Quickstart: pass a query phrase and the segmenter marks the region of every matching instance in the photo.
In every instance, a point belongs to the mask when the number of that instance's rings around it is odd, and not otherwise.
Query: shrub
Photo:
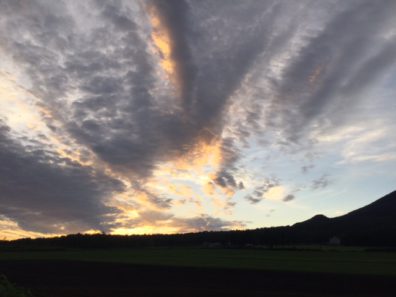
[[[0,296],[3,297],[33,297],[31,293],[29,291],[22,288],[17,287],[8,280],[4,275],[0,275]]]

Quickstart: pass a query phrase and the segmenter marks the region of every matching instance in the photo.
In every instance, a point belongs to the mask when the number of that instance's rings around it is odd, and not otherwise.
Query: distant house
[[[341,243],[341,239],[339,237],[335,236],[334,236],[330,238],[328,243],[330,244],[328,245],[340,245]]]

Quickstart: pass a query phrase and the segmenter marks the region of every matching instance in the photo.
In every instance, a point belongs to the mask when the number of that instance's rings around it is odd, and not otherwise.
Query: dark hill
[[[316,215],[310,219],[306,221],[294,224],[293,226],[302,226],[300,225],[309,226],[314,226],[320,224],[318,225],[328,224],[331,219],[325,216],[325,215],[319,214],[321,215]]]
[[[336,218],[340,220],[351,221],[361,221],[374,220],[377,222],[384,222],[386,221],[395,222],[396,218],[396,191],[395,191],[385,196],[366,206],[351,212],[343,216]]]
[[[296,224],[292,227],[299,236],[315,242],[325,243],[325,241],[334,236],[339,237],[344,244],[369,245],[396,245],[396,191],[387,195],[366,206],[351,212],[345,215],[329,219],[322,215],[315,216],[309,220]]]

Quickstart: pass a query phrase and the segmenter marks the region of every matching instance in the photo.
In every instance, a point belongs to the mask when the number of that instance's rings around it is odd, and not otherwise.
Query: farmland
[[[96,249],[92,250],[76,249],[53,251],[4,251],[0,253],[0,260],[59,260],[101,262],[123,263],[145,265],[152,265],[194,267],[209,267],[239,269],[265,270],[336,273],[351,274],[386,275],[396,275],[396,253],[382,252],[371,252],[343,250],[332,250],[328,251],[312,250],[271,250],[249,249],[214,249],[192,248],[142,248],[138,249]]]
[[[393,284],[396,279],[396,253],[386,252],[370,252],[338,249],[330,250],[277,250],[241,249],[169,248],[119,249],[79,249],[24,251],[1,251],[0,256],[0,272],[5,274],[19,285],[32,289],[35,296],[79,297],[86,296],[104,297],[111,296],[187,296],[225,296],[241,296],[245,294],[252,296],[391,296]]]

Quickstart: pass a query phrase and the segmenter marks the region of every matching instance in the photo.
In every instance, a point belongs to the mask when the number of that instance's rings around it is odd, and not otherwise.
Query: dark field
[[[396,296],[396,253],[365,252],[355,251],[290,251],[211,249],[154,248],[150,249],[115,250],[79,250],[57,251],[0,252],[0,272],[6,275],[17,284],[31,289],[37,297],[61,297],[148,296]]]

